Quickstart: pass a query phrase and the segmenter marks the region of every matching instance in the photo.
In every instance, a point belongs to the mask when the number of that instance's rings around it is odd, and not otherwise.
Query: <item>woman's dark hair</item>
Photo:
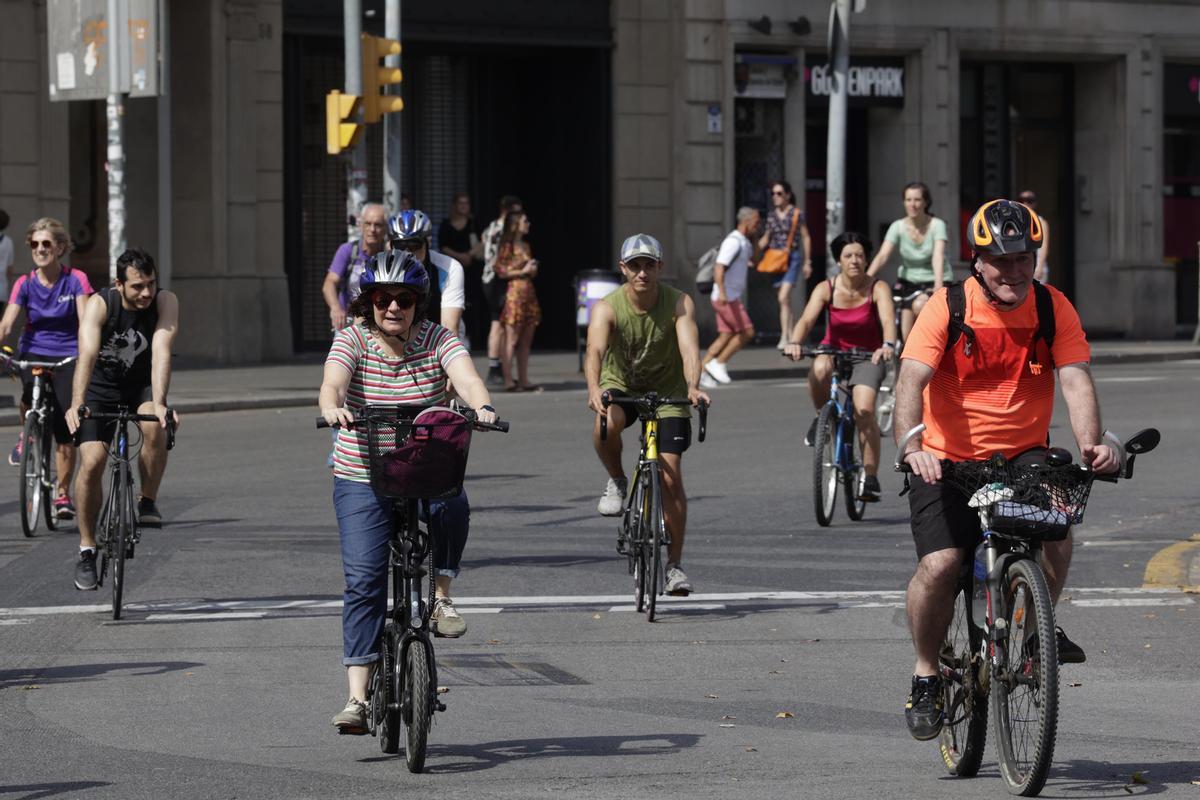
[[[859,244],[864,248],[864,253],[869,255],[872,249],[872,244],[864,235],[851,231],[846,231],[835,238],[830,245],[830,251],[835,261],[840,261],[840,255],[846,246],[852,244]]]
[[[128,282],[128,269],[131,267],[138,272],[147,276],[154,276],[156,272],[155,262],[148,252],[139,248],[128,248],[117,259],[117,280],[122,283]]]
[[[769,184],[769,189],[773,190],[776,185],[782,188],[786,194],[789,204],[795,204],[796,200],[795,194],[791,186],[787,181],[781,180],[777,180]]]
[[[362,320],[362,324],[370,331],[378,331],[379,329],[374,317],[374,308],[371,298],[375,291],[374,287],[360,293],[348,306],[347,313],[350,317]],[[428,297],[424,298],[418,296],[410,329],[410,337],[415,328],[426,318],[429,304]]]
[[[506,215],[502,232],[499,242],[500,246],[511,245],[515,239],[519,230],[521,220],[526,216],[524,212],[515,213],[511,212]]]
[[[924,213],[931,214],[932,200],[931,194],[927,185],[919,181],[914,181],[905,185],[902,194],[902,198],[911,189],[916,189],[920,191],[925,204]]]

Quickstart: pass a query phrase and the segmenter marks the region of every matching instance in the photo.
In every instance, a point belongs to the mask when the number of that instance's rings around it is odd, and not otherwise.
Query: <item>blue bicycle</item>
[[[831,524],[839,486],[843,489],[846,511],[851,520],[858,521],[864,517],[866,501],[861,499],[866,476],[861,445],[854,421],[854,409],[849,381],[855,364],[872,359],[872,351],[858,348],[839,350],[828,345],[802,348],[802,357],[828,355],[834,359],[834,368],[831,376],[830,399],[820,410],[813,440],[814,450],[813,474],[815,511],[818,524],[825,527]]]

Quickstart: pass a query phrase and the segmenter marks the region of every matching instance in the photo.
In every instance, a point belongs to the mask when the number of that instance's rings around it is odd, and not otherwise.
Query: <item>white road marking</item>
[[[694,593],[687,597],[662,597],[657,602],[663,606],[682,604],[692,607],[710,606],[715,608],[736,602],[774,601],[801,604],[833,604],[846,608],[891,608],[903,606],[904,590],[859,591],[775,591],[720,593]],[[271,601],[267,600],[194,601],[171,601],[132,603],[124,605],[128,615],[146,614],[145,619],[163,620],[168,614],[198,620],[203,615],[244,613],[249,618],[269,616],[284,617],[288,611],[332,610],[341,608],[342,600],[314,599],[308,600]],[[524,609],[554,607],[627,607],[632,593],[606,595],[503,596],[455,597],[455,605],[474,613],[498,613]],[[1194,601],[1175,588],[1109,587],[1076,588],[1068,587],[1066,599],[1075,604],[1088,605],[1088,601],[1080,596],[1125,597],[1132,601],[1142,598],[1154,603],[1159,598],[1174,600],[1173,596],[1183,597],[1183,604]],[[16,624],[15,618],[61,615],[109,613],[110,604],[82,604],[74,605],[0,608],[0,624]],[[1117,601],[1116,605],[1134,605],[1138,603]]]
[[[1161,376],[1155,375],[1153,376],[1101,376],[1093,378],[1097,382],[1124,383],[1137,383],[1167,380],[1169,376]]]
[[[686,603],[688,610],[725,610],[726,604],[696,604]],[[636,612],[636,605],[620,605],[609,607],[608,612]],[[666,598],[659,598],[656,604],[656,611],[660,611],[665,609],[670,610],[670,603],[666,603]],[[683,605],[678,602],[673,605]]]
[[[184,621],[260,619],[265,617],[267,612],[262,611],[258,612],[225,612],[203,613],[153,613],[145,617],[145,621]]]
[[[1070,601],[1073,606],[1086,607],[1136,607],[1159,606],[1178,606],[1191,605],[1195,603],[1194,599],[1190,597],[1129,597],[1127,598],[1110,598],[1074,599]]]
[[[23,625],[32,623],[33,619],[25,619],[20,618],[16,619],[0,619],[0,626],[8,626]]]

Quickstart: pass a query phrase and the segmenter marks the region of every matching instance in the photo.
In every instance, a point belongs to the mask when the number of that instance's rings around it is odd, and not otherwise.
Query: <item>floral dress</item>
[[[502,244],[495,263],[495,271],[498,276],[508,281],[504,305],[500,319],[503,324],[518,327],[528,325],[537,326],[541,320],[541,311],[531,277],[515,275],[531,258],[531,253],[527,244]]]

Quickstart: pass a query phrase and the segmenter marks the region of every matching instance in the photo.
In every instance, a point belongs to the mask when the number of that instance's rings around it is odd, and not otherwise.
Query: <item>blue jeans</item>
[[[335,477],[333,499],[339,530],[345,583],[343,613],[343,664],[347,666],[374,663],[379,657],[379,643],[386,618],[389,582],[388,564],[392,501],[379,498],[368,484]],[[429,524],[433,538],[435,575],[457,577],[462,554],[468,537],[470,509],[466,491],[456,497],[431,501]]]

